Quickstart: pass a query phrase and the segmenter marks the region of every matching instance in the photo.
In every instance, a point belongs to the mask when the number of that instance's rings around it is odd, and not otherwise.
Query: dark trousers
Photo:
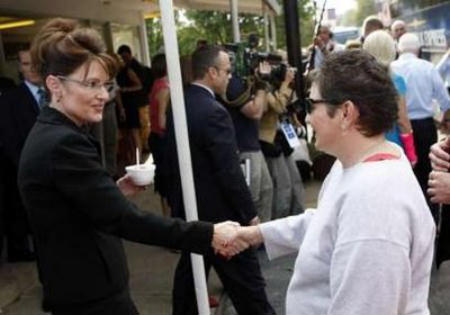
[[[20,258],[28,255],[31,251],[29,239],[28,237],[31,232],[26,211],[23,205],[17,183],[17,173],[14,167],[6,170],[7,175],[6,178],[6,200],[4,212],[4,217],[5,221],[4,226],[5,234],[7,239],[8,257],[9,259]]]
[[[255,249],[249,249],[236,256],[229,260],[220,257],[211,252],[204,256],[205,266],[207,275],[212,265],[214,267],[222,283],[236,310],[239,315],[271,315],[276,313],[268,301],[265,289],[265,282],[262,275]],[[175,274],[173,294],[173,315],[194,315],[198,314],[191,263],[189,253],[183,253],[179,261]]]
[[[52,315],[138,315],[139,313],[135,306],[135,305],[131,298],[128,287],[127,289],[114,295],[98,301],[88,302],[84,304],[78,305],[72,305],[64,307],[59,307],[51,311]]]
[[[414,168],[414,172],[424,194],[436,223],[438,222],[438,205],[430,203],[430,198],[427,193],[429,175],[432,169],[429,154],[431,145],[437,142],[437,130],[433,118],[425,118],[427,119],[411,120],[413,130],[414,140],[418,161]]]

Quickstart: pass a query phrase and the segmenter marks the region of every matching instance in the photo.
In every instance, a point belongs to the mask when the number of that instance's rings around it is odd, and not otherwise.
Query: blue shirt
[[[391,72],[391,77],[395,87],[397,91],[400,96],[405,96],[406,90],[406,83],[402,76],[399,75],[395,73]],[[398,125],[397,122],[396,122],[391,130],[385,134],[386,139],[397,144],[401,147],[403,148],[403,144],[400,137],[400,130]]]
[[[435,100],[439,103],[441,110],[444,112],[450,108],[450,98],[445,88],[443,80],[435,68],[432,63],[418,58],[412,53],[403,53],[399,58],[391,64],[393,71],[404,78],[406,82],[407,91],[405,96],[409,118],[413,120],[429,118],[434,116],[432,101]]]

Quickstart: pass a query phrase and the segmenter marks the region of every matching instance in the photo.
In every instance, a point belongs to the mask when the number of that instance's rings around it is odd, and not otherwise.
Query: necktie
[[[37,94],[38,92],[38,104],[40,109],[42,109],[46,104],[46,92],[43,88],[39,88]]]

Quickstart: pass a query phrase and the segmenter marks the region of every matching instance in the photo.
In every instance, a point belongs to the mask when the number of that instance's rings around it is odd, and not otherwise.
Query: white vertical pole
[[[177,147],[183,194],[183,199],[185,207],[186,217],[188,221],[198,220],[197,208],[195,194],[188,134],[181,74],[179,59],[179,50],[177,40],[172,0],[159,0],[162,22],[164,42],[166,54],[166,60],[170,85],[170,91],[174,120]],[[199,315],[210,315],[210,310],[209,306],[205,272],[203,259],[201,255],[191,254],[195,288]]]
[[[271,37],[272,44],[272,48],[274,51],[277,50],[277,40],[276,25],[276,21],[274,13],[273,12],[270,16]]]
[[[233,41],[234,43],[238,43],[241,41],[240,36],[239,24],[238,7],[238,0],[230,0],[230,7],[232,26],[233,37]]]
[[[151,67],[151,62],[149,50],[148,37],[146,23],[144,16],[144,15],[141,11],[140,16],[141,19],[140,24],[140,31],[139,29],[141,48],[142,62],[147,66]]]
[[[264,20],[264,35],[265,47],[267,52],[270,51],[270,47],[269,28],[269,12],[268,14],[267,9],[264,5],[264,12],[263,16]]]

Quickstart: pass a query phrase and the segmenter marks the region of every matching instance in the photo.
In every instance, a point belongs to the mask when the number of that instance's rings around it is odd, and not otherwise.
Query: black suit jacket
[[[194,179],[199,218],[211,222],[221,222],[225,220],[234,220],[246,226],[257,214],[252,199],[239,163],[238,150],[233,125],[229,113],[213,96],[210,92],[202,87],[192,85],[185,90],[185,101]],[[166,158],[169,164],[170,176],[170,182],[169,197],[174,215],[179,216],[184,216],[184,209],[174,132],[173,119],[169,118],[167,135],[168,139]]]
[[[6,158],[17,167],[19,162],[21,152],[25,141],[31,129],[34,124],[39,113],[39,107],[31,92],[25,83],[21,83],[18,87],[2,94],[0,98],[0,146]]]
[[[212,224],[199,222],[187,223],[180,220],[168,219],[141,212],[123,196],[116,184],[103,168],[100,160],[98,143],[59,111],[49,107],[44,107],[26,141],[20,161],[18,178],[19,186],[25,206],[28,211],[37,249],[40,277],[44,291],[44,307],[51,310],[70,309],[94,304],[98,301],[105,301],[119,293],[127,290],[128,274],[125,254],[120,238],[153,245],[163,246],[201,253],[205,253],[210,247],[213,231]],[[114,304],[108,303],[108,307],[114,309]]]

